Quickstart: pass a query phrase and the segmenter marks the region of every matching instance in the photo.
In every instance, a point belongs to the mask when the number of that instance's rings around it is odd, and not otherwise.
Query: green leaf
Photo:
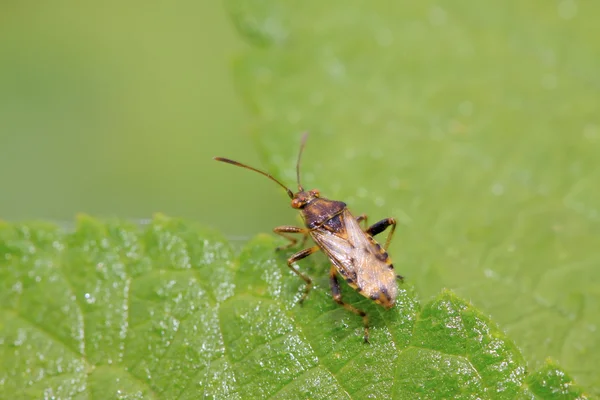
[[[401,285],[397,305],[388,312],[344,285],[342,289],[345,300],[365,310],[371,318],[371,344],[362,343],[362,321],[333,302],[328,290],[327,259],[316,256],[300,265],[317,283],[302,307],[297,304],[304,285],[285,265],[286,255],[274,252],[277,243],[271,236],[260,236],[248,243],[237,256],[226,241],[212,232],[159,215],[147,226],[139,227],[120,222],[104,223],[82,215],[75,231],[66,233],[48,224],[0,224],[0,398],[73,398],[77,399],[142,398],[329,399],[342,398],[482,398],[573,399],[586,397],[562,369],[549,362],[539,371],[530,374],[518,349],[495,324],[468,303],[447,290],[421,308],[411,284]]]
[[[546,399],[550,398],[557,399],[582,398],[583,395],[580,389],[572,385],[571,377],[566,374],[549,359],[544,366],[537,371],[528,376],[526,383],[531,391],[537,398]]]
[[[256,114],[257,140],[268,170],[294,188],[294,167],[301,131],[311,131],[302,163],[303,186],[320,188],[323,196],[347,202],[355,214],[367,213],[373,221],[393,215],[400,224],[390,251],[397,269],[425,300],[447,288],[468,299],[500,323],[523,350],[530,368],[539,368],[547,355],[557,360],[580,381],[600,396],[600,253],[600,122],[597,72],[600,68],[596,41],[600,3],[565,1],[530,4],[515,0],[494,3],[460,0],[452,2],[302,1],[227,0],[227,4],[238,29],[253,44],[236,65],[237,84]]]

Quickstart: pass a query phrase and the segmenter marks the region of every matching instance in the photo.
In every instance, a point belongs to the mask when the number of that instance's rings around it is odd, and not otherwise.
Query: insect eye
[[[301,208],[301,207],[303,203],[300,199],[296,198],[294,198],[291,203],[292,208]]]

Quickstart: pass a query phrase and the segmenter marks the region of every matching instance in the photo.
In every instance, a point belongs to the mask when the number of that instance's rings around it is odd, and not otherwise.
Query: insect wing
[[[344,221],[345,213],[334,218],[341,218],[340,229],[334,232],[323,228],[318,228],[309,232],[314,240],[328,257],[344,278],[352,283],[356,276],[356,260],[353,255],[354,251],[354,245],[348,239],[348,232]]]
[[[397,294],[397,288],[396,277],[386,252],[368,235],[362,230],[359,224],[349,211],[347,209],[338,217],[342,219],[341,229],[335,233],[324,229],[318,229],[311,231],[312,237],[327,255],[343,277],[364,296],[374,299],[382,304],[391,306]]]

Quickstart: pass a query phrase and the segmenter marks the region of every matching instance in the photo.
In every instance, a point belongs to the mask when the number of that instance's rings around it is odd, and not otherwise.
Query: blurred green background
[[[0,9],[0,167],[4,189],[0,195],[0,218],[8,220],[46,219],[69,223],[79,211],[99,216],[144,219],[157,212],[189,218],[224,231],[231,237],[244,238],[294,219],[283,194],[271,182],[255,179],[256,185],[247,185],[249,175],[212,161],[214,155],[228,156],[261,166],[249,134],[250,117],[234,88],[232,66],[236,56],[245,49],[221,2],[179,0],[151,3],[136,1],[81,2],[65,1],[43,2],[4,2]]]
[[[434,2],[405,2],[389,11],[385,3],[304,2],[300,5],[286,2],[229,0],[230,12],[242,33],[238,34],[222,2],[201,1],[80,3],[62,0],[36,3],[14,2],[0,4],[0,164],[4,188],[0,194],[0,218],[10,220],[42,219],[70,223],[77,212],[142,220],[157,212],[183,217],[218,229],[241,242],[276,225],[294,223],[296,216],[282,190],[267,179],[211,160],[217,154],[279,172],[290,185],[301,130],[313,131],[305,159],[303,179],[307,187],[319,187],[325,196],[346,200],[356,213],[368,212],[373,220],[389,215],[402,221],[391,251],[397,264],[425,299],[447,286],[491,315],[516,341],[532,366],[551,355],[586,385],[598,387],[598,237],[598,118],[598,29],[596,3],[565,0],[550,3],[496,2],[493,7],[464,0],[445,11]],[[233,86],[236,73],[239,88],[254,108],[254,118]],[[249,133],[261,132],[262,161]],[[242,34],[256,42],[251,47],[241,40]],[[235,73],[232,63],[246,53]]]

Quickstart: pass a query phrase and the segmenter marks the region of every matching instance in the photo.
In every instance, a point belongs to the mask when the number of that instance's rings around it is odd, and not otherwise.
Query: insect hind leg
[[[394,218],[387,218],[374,224],[368,228],[365,232],[370,235],[374,236],[384,231],[390,226],[392,226],[385,243],[384,248],[386,251],[388,248],[396,228],[397,223]]]
[[[353,313],[362,317],[364,326],[364,342],[369,344],[369,322],[367,314],[363,311],[351,305],[346,303],[342,300],[340,288],[339,283],[337,279],[337,270],[333,265],[330,270],[330,284],[333,298],[335,302],[342,306],[347,310]]]

